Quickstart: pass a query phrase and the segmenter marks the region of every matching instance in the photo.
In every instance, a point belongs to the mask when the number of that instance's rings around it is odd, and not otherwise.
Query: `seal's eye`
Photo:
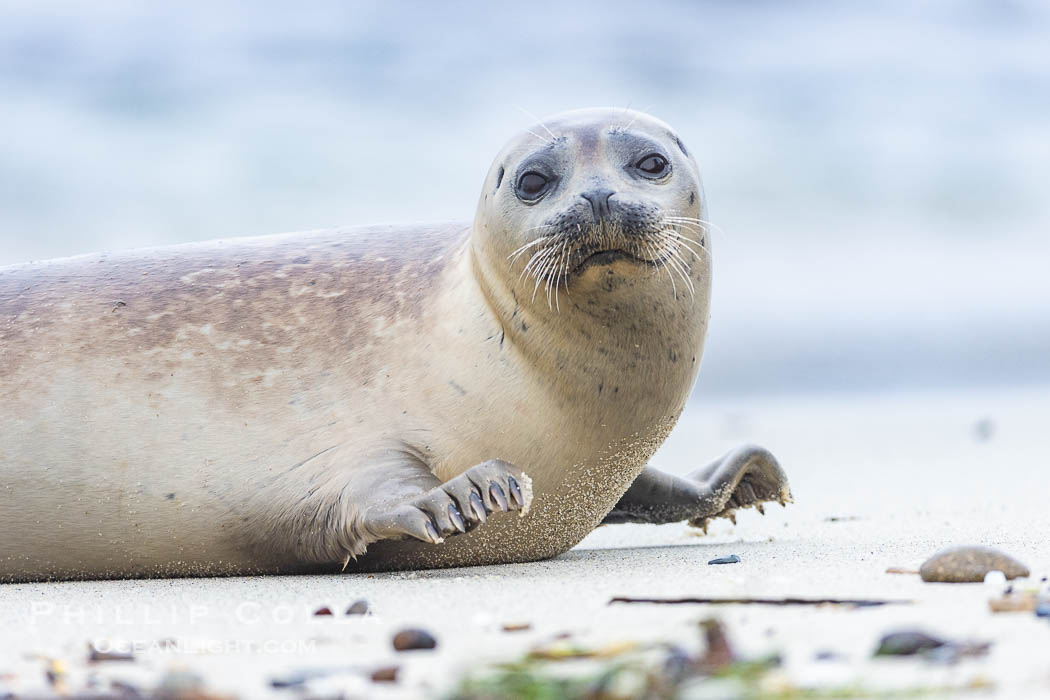
[[[644,157],[636,164],[636,168],[649,177],[661,177],[667,173],[669,169],[669,162],[661,155],[654,153]]]
[[[550,181],[548,178],[534,171],[528,171],[521,176],[518,181],[517,188],[519,195],[524,199],[536,199],[546,190]]]

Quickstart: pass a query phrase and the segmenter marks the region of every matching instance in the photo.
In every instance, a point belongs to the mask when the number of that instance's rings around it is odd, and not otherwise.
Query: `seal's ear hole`
[[[680,139],[676,135],[675,140],[678,146],[685,156],[690,156],[686,148]]]
[[[503,166],[500,166],[497,176],[496,190],[498,190],[502,182],[504,175],[505,171]]]

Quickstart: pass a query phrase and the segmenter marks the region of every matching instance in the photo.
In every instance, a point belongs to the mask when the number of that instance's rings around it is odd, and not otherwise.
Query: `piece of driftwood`
[[[912,601],[902,600],[868,599],[826,598],[713,598],[703,597],[663,598],[646,598],[619,596],[611,599],[609,603],[693,604],[765,605],[782,606],[799,605],[803,606],[842,605],[857,607],[870,607],[899,604],[911,604]]]

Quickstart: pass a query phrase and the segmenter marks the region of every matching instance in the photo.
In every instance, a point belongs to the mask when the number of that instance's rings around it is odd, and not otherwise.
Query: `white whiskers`
[[[528,133],[546,143],[551,144],[555,142],[550,139],[544,137],[528,128],[523,129]]]
[[[623,129],[625,131],[629,130],[638,119],[649,112],[653,105],[650,105],[644,109],[638,110],[635,117],[631,119]],[[625,109],[625,114],[629,112],[629,107]]]
[[[568,296],[570,276],[589,254],[595,252],[620,250],[664,271],[669,281],[673,299],[680,299],[679,289],[687,290],[690,298],[696,299],[696,287],[693,277],[693,263],[704,260],[707,253],[706,236],[711,223],[694,217],[668,216],[662,218],[657,229],[634,234],[627,234],[621,230],[603,226],[592,234],[585,236],[579,225],[573,235],[551,231],[548,225],[538,226],[528,230],[541,229],[542,234],[522,245],[506,257],[512,265],[524,256],[528,255],[519,275],[519,283],[527,279],[532,282],[531,299],[534,303],[541,292],[550,310],[560,312],[560,291],[563,286]]]
[[[701,232],[706,235],[709,229],[713,230],[723,236],[727,236],[724,229],[710,221],[694,217],[678,216],[666,216],[663,221],[673,223],[684,226],[690,227],[695,231]]]
[[[534,132],[530,129],[526,128],[525,131],[547,143],[554,143],[558,138],[546,125],[541,119],[520,105],[516,105],[519,110],[532,119],[545,131],[549,134],[550,138],[549,139]]]
[[[518,249],[511,253],[508,257],[512,264],[526,251],[531,248],[548,240],[550,236],[545,235],[537,238],[522,246]]]

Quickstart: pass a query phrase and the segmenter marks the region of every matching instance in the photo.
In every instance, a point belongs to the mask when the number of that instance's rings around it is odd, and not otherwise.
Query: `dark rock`
[[[371,673],[371,680],[374,682],[396,682],[399,670],[399,666],[390,666],[377,669]]]
[[[917,630],[903,630],[887,634],[882,638],[874,656],[908,656],[943,646],[947,644],[946,640],[941,639]]]
[[[430,649],[434,649],[437,645],[437,641],[431,634],[424,630],[411,628],[400,631],[393,637],[393,645],[395,650],[400,651]]]
[[[964,546],[941,550],[926,561],[920,568],[920,576],[924,582],[946,582],[951,583],[982,582],[987,574],[992,571],[1002,571],[1007,579],[1029,576],[1029,569],[1019,562],[1006,554],[992,548],[980,546]]]
[[[361,599],[351,604],[344,614],[349,616],[356,615],[365,615],[370,613],[370,608],[367,600]]]
[[[290,675],[271,679],[270,683],[273,688],[291,688],[303,686],[310,678],[307,674],[298,673]]]
[[[709,561],[707,565],[718,565],[739,563],[741,561],[740,557],[734,554],[734,555],[725,556],[716,558]]]
[[[329,607],[325,606],[318,609],[314,611],[313,616],[331,616],[333,615],[332,611]]]

